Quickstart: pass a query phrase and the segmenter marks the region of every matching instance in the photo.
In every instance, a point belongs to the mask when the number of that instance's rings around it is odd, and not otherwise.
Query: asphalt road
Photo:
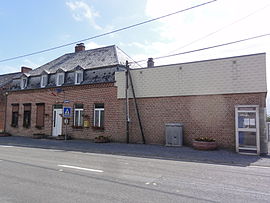
[[[159,159],[84,152],[63,150],[13,146],[5,144],[0,144],[0,202],[31,202],[35,203],[48,202],[146,202],[270,202],[270,167],[266,166],[240,166],[215,164]]]

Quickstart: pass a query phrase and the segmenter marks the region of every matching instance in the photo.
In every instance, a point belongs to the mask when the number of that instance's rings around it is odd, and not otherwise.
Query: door
[[[57,136],[62,134],[62,111],[64,110],[60,109],[54,109],[53,112],[53,125],[52,136]]]
[[[238,105],[237,104],[235,113],[236,131],[236,151],[240,153],[247,154],[260,154],[260,147],[259,116],[259,106],[255,105]]]

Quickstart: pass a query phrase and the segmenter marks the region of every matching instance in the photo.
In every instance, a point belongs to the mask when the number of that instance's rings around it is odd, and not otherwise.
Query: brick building
[[[82,43],[75,47],[75,53],[66,54],[36,69],[13,80],[12,87],[7,98],[6,130],[13,135],[30,136],[34,134],[45,134],[55,136],[64,134],[65,128],[63,121],[63,107],[72,107],[72,115],[67,126],[67,134],[74,138],[92,139],[100,135],[108,136],[112,141],[121,142],[126,142],[126,108],[125,90],[126,86],[125,61],[129,59],[115,46],[106,47],[85,51]],[[265,109],[266,87],[266,72],[265,53],[251,55],[162,66],[155,67],[153,61],[149,59],[149,67],[141,69],[132,69],[131,74],[133,81],[146,142],[150,144],[165,144],[165,137],[164,132],[166,123],[184,123],[184,143],[190,145],[193,138],[201,136],[208,136],[216,139],[220,148],[235,148],[235,105],[258,105],[261,109]],[[132,98],[130,84],[128,90],[129,96],[130,130],[130,141],[134,143],[141,143],[142,141]]]
[[[146,68],[131,70],[134,85],[139,109],[145,136],[147,143],[154,143],[165,144],[165,123],[180,123],[184,124],[184,144],[191,145],[192,139],[199,137],[210,137],[217,140],[219,147],[224,148],[234,148],[236,143],[235,120],[235,105],[258,105],[261,112],[261,141],[265,139],[265,120],[263,120],[265,114],[267,86],[266,85],[266,55],[264,53],[250,55],[209,60],[194,62],[153,67],[153,63],[150,59],[150,65],[154,68]],[[130,136],[131,142],[139,142],[142,140],[138,123],[134,108],[133,102],[130,102],[130,115],[131,119],[130,132]],[[125,100],[125,75],[122,71],[116,74],[116,85],[118,88],[118,98],[123,100],[123,107]],[[129,87],[129,97],[132,98],[131,89]]]
[[[21,67],[21,72],[18,72],[6,74],[0,75],[0,132],[4,132],[5,128],[6,109],[6,100],[7,92],[10,88],[13,80],[13,78],[19,77],[24,73],[28,72],[33,69],[25,67]]]
[[[110,136],[113,140],[120,141],[124,141],[124,137],[119,132],[124,131],[124,115],[119,110],[120,102],[117,98],[117,87],[114,86],[115,79],[115,71],[124,71],[124,65],[127,59],[125,55],[115,46],[110,46],[86,51],[83,44],[78,44],[75,48],[75,52],[64,55],[40,67],[13,80],[12,86],[7,99],[7,119],[6,128],[7,132],[13,135],[30,136],[34,134],[42,134],[56,136],[65,134],[65,128],[63,120],[63,107],[72,107],[72,115],[67,126],[67,134],[73,138],[92,139],[99,135]]]

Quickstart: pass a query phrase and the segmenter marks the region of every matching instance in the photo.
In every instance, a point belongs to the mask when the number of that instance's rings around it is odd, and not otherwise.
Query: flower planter
[[[109,142],[109,138],[104,136],[99,136],[95,138],[94,141],[96,143],[105,143]]]
[[[217,147],[217,143],[214,141],[210,142],[204,141],[199,141],[193,140],[193,144],[192,142],[193,148],[200,150],[215,150]]]
[[[0,135],[0,137],[4,137],[11,136],[10,134],[3,132],[1,132]]]
[[[32,137],[34,139],[43,139],[47,137],[48,136],[42,133],[35,133],[37,134],[33,134]]]

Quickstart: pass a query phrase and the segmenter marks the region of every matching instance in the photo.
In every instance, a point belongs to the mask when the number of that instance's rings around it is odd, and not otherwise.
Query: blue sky
[[[0,51],[0,59],[3,59],[52,47],[63,44],[82,39],[102,33],[140,21],[148,19],[143,13],[145,5],[145,1],[140,0],[136,1],[108,0],[100,1],[95,0],[91,1],[75,1],[53,0],[40,1],[30,0],[23,1],[19,0],[15,1],[2,1],[0,7],[0,15],[1,35],[0,42],[1,46]],[[35,68],[59,56],[74,50],[74,45],[61,49],[25,58],[7,62],[0,64],[0,73],[5,73],[18,70],[23,65],[29,66]],[[100,46],[105,46],[114,44],[118,45],[135,41],[138,38],[151,37],[151,32],[138,32],[134,29],[123,33],[104,37],[91,41],[85,42],[88,49]],[[145,26],[141,26],[140,29],[149,29]]]
[[[192,1],[188,0],[115,0],[48,0],[44,1],[26,0],[14,0],[12,1],[1,1],[0,8],[0,24],[1,28],[0,47],[0,60],[37,51],[86,38],[156,17],[202,3],[207,2],[207,0]],[[250,0],[219,0],[213,3],[154,22],[90,41],[85,42],[87,49],[115,44],[137,60],[195,49],[214,45],[270,32],[266,25],[266,19],[270,19],[269,0],[260,0],[256,1]],[[270,37],[265,38],[213,50],[165,59],[156,61],[156,64],[174,63],[254,53],[268,52]],[[71,45],[67,47],[37,55],[0,63],[0,74],[17,71],[23,66],[35,68],[66,53],[73,52],[75,46]],[[179,48],[220,29],[222,30],[206,38],[181,49]],[[229,24],[241,20],[233,25]]]
[[[23,0],[2,0],[0,6],[0,60],[41,50],[86,38],[133,24],[202,3],[207,2],[207,0],[113,0]],[[151,23],[90,41],[84,42],[88,49],[115,44],[122,49],[136,60],[176,53],[233,41],[270,32],[269,24],[270,12],[269,0],[217,0],[216,2]],[[263,52],[267,52],[267,72],[269,67],[270,37],[260,39],[206,51],[155,61],[155,65],[193,61]],[[74,45],[29,57],[0,63],[0,74],[19,71],[21,66],[36,68],[66,53],[74,52]],[[145,66],[145,62],[140,65]]]

